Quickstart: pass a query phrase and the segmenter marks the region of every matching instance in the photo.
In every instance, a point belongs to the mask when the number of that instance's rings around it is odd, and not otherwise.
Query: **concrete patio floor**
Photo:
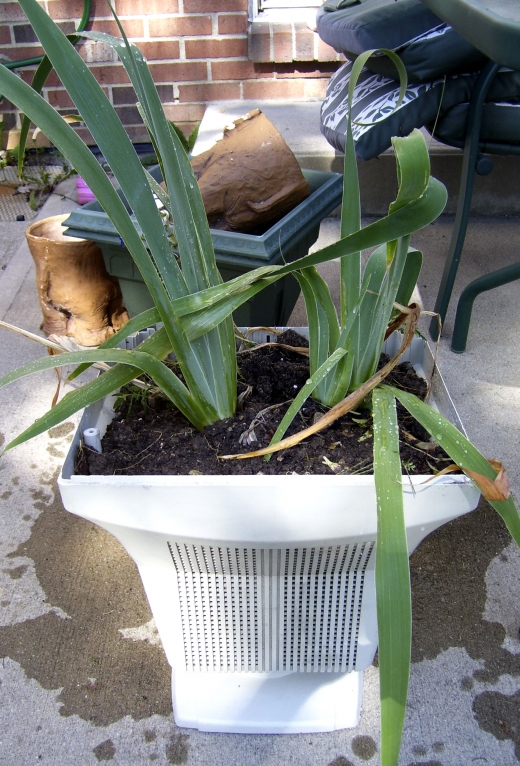
[[[64,511],[54,482],[74,427],[73,419],[0,458],[0,766],[46,763],[56,766],[85,766],[105,761],[122,766],[184,764],[191,766],[282,766],[360,766],[378,763],[379,722],[377,666],[366,671],[362,717],[358,728],[326,734],[270,735],[209,734],[176,727],[171,710],[170,674],[134,564],[110,535]],[[493,764],[512,766],[520,761],[520,556],[495,514],[482,502],[478,510],[431,534],[412,557],[414,612],[413,660],[408,710],[400,762],[401,766],[457,766]],[[518,310],[520,282],[490,292],[477,299],[466,354],[454,355],[448,347],[455,303],[454,299],[439,350],[439,365],[471,439],[487,456],[504,460],[516,496],[520,498],[520,314]],[[25,224],[0,224],[0,318],[37,333],[41,318],[36,296],[32,261],[24,240]],[[513,218],[472,219],[456,290],[476,275],[519,259],[520,222]],[[0,390],[1,440],[7,440],[47,409],[57,384],[53,372]],[[447,217],[418,233],[413,243],[426,253],[420,289],[425,308],[433,305],[452,223]],[[0,328],[0,375],[44,353],[34,344]],[[74,208],[76,203],[53,195],[39,215],[44,217]],[[318,246],[338,237],[338,219],[325,220]],[[328,279],[337,282],[337,263],[322,268]],[[305,323],[300,303],[293,314],[294,325]]]

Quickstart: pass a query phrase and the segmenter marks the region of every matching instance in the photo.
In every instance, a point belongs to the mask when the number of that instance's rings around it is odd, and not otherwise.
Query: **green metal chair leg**
[[[485,275],[471,282],[463,291],[459,299],[451,345],[451,350],[456,353],[463,353],[465,350],[474,300],[481,293],[509,283],[520,278],[520,263],[516,263]]]
[[[496,63],[489,61],[482,70],[473,88],[468,112],[459,198],[453,232],[436,301],[434,310],[443,323],[447,312],[459,264],[467,228],[473,189],[474,177],[479,150],[479,137],[485,98],[496,73],[500,67]],[[429,330],[432,338],[437,341],[439,334],[439,323],[436,316],[431,321]]]

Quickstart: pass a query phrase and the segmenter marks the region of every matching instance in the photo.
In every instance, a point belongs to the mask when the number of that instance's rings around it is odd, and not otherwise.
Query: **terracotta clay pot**
[[[27,228],[26,237],[36,268],[36,281],[39,300],[43,315],[42,329],[48,335],[52,334],[72,337],[79,344],[85,346],[97,346],[113,335],[129,321],[129,316],[124,306],[118,279],[107,274],[101,251],[97,245],[90,241],[67,236],[63,232],[62,223],[69,215],[60,215],[37,221]]]

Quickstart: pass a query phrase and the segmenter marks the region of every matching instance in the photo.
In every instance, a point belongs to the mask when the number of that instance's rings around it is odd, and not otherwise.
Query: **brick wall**
[[[329,77],[338,66],[339,56],[303,23],[274,24],[258,21],[248,24],[247,0],[114,0],[114,5],[129,38],[138,45],[147,59],[167,115],[187,133],[201,120],[207,101],[249,99],[302,100],[323,98]],[[133,140],[137,142],[149,140],[137,112],[135,95],[124,70],[109,47],[84,40],[77,48],[106,92]],[[18,3],[7,0],[0,0],[0,56],[12,60],[38,55],[42,51]],[[66,34],[74,32],[83,12],[83,0],[45,0],[41,3]],[[92,0],[91,20],[87,29],[118,34],[105,0]],[[62,113],[73,112],[73,106],[55,74],[48,81],[44,93],[49,102]],[[15,109],[4,100],[0,105],[6,128],[12,127],[16,120]],[[25,80],[30,81],[34,71],[34,67],[17,70]],[[89,141],[87,130],[79,129],[85,140]]]

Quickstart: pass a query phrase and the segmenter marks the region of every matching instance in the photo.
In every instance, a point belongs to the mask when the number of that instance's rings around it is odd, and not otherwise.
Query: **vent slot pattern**
[[[353,670],[355,665],[365,573],[374,547],[374,541],[355,545],[340,545],[317,548],[268,549],[232,548],[168,543],[177,574],[186,669],[213,671],[257,671],[341,672]]]

